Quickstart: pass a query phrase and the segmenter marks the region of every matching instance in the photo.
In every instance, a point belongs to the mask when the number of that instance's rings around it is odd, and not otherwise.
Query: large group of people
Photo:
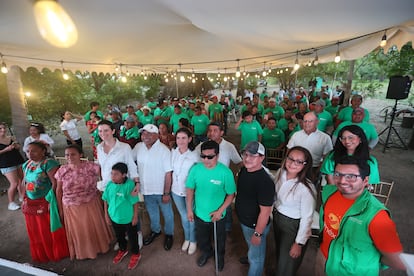
[[[181,250],[190,255],[200,252],[196,264],[202,268],[215,253],[216,268],[220,271],[224,269],[226,236],[232,235],[232,203],[235,198],[235,209],[248,250],[247,257],[241,255],[240,262],[249,264],[248,275],[262,275],[265,268],[266,240],[272,226],[274,231],[276,254],[275,258],[277,275],[296,275],[308,245],[314,211],[320,211],[320,235],[323,239],[315,261],[317,275],[377,275],[382,264],[405,270],[398,256],[402,249],[395,226],[386,208],[369,193],[370,186],[380,182],[377,159],[369,153],[378,141],[371,127],[368,133],[369,112],[361,107],[362,99],[358,94],[352,97],[350,107],[338,108],[339,98],[324,87],[318,94],[313,87],[309,92],[301,88],[296,91],[281,91],[272,95],[247,90],[238,107],[230,93],[194,98],[149,100],[146,106],[127,104],[125,113],[113,105],[108,103],[106,113],[100,112],[98,102],[91,103],[91,109],[82,117],[67,111],[62,115],[61,128],[68,145],[65,150],[66,164],[60,167],[53,157],[53,141],[46,133],[42,124],[34,123],[30,125],[30,136],[26,138],[23,149],[28,159],[26,163],[18,151],[20,147],[7,133],[7,124],[0,123],[0,169],[10,182],[8,210],[15,210],[21,207],[14,199],[17,191],[26,222],[32,257],[35,262],[57,261],[68,256],[72,259],[94,259],[101,253],[107,253],[115,237],[118,250],[112,262],[117,265],[130,253],[129,269],[135,269],[141,258],[139,236],[141,232],[138,204],[142,200],[149,215],[150,231],[143,241],[143,245],[147,246],[164,233],[163,249],[170,251],[174,242],[174,203],[178,211],[184,236]],[[82,141],[75,125],[85,119],[94,149],[95,161],[83,161]],[[279,169],[273,172],[264,166],[268,149],[288,149]],[[231,121],[242,137],[238,152],[236,146],[223,138]],[[236,108],[240,116],[239,120],[230,120]],[[234,170],[230,170],[230,163],[234,164]],[[164,218],[161,226],[160,213]]]

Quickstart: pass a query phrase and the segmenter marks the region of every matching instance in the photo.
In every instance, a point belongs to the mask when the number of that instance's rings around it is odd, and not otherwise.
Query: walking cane
[[[215,254],[215,268],[216,276],[220,275],[219,274],[218,269],[218,260],[217,243],[217,228],[216,221],[213,221],[214,231],[214,238]]]

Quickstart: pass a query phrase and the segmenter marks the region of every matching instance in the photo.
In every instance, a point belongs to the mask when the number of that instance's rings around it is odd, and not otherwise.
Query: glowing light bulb
[[[34,13],[38,29],[42,37],[49,43],[54,46],[63,48],[67,48],[73,46],[77,42],[78,36],[76,27],[71,18],[61,6],[60,4],[53,0],[37,0],[34,4]]]
[[[8,73],[8,69],[5,63],[6,62],[2,62],[1,67],[1,71],[3,74],[7,74]]]

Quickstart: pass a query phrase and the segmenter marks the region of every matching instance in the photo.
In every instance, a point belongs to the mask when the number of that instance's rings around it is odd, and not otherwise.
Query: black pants
[[[132,223],[124,224],[118,224],[112,221],[112,225],[115,232],[115,233],[120,250],[125,251],[127,248],[127,241],[125,238],[125,233],[127,233],[130,244],[130,249],[133,254],[138,254],[139,252],[138,238],[137,229],[136,225],[132,227]]]
[[[203,254],[212,256],[214,254],[214,250],[212,246],[211,236],[213,235],[214,231],[214,226],[213,222],[205,222],[196,216],[195,219],[197,245]],[[217,252],[219,260],[224,260],[225,250],[226,231],[225,230],[225,220],[224,218],[216,222],[217,230]]]
[[[307,247],[307,242],[302,248],[301,256],[297,258],[293,258],[289,256],[290,249],[294,242],[296,237],[299,226],[300,219],[293,219],[282,214],[274,210],[273,215],[273,225],[275,238],[276,248],[276,255],[278,262],[276,276],[292,276],[296,275],[298,269],[301,264],[304,255]]]
[[[75,140],[75,142],[82,150],[83,146],[83,143],[81,138],[77,140]],[[66,140],[67,144],[67,145],[71,145],[73,143],[69,140]]]

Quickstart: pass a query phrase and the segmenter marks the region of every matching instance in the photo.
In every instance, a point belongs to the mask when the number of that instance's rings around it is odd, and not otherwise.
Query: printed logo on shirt
[[[354,217],[349,217],[349,219],[348,220],[356,223],[360,225],[362,225],[362,220],[358,219]]]
[[[117,192],[116,195],[116,196],[120,197],[124,197],[124,194],[122,193]]]
[[[215,185],[221,185],[222,183],[222,181],[220,180],[215,180],[213,179],[209,181],[211,182],[211,183]]]

